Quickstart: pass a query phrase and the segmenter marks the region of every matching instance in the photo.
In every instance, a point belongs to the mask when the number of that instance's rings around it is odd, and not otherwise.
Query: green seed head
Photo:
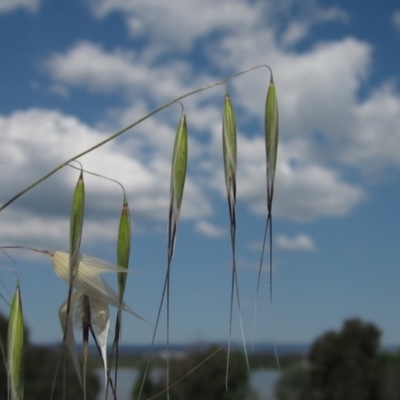
[[[229,94],[228,89],[225,96],[223,111],[223,128],[222,132],[223,144],[224,172],[225,170],[225,181],[228,194],[236,196],[235,190],[237,158],[237,147],[236,124],[234,109]]]
[[[172,162],[171,179],[171,193],[173,196],[174,208],[179,212],[182,201],[186,175],[188,151],[188,142],[187,131],[186,116],[183,110],[182,115],[178,126],[175,138]]]
[[[277,153],[279,129],[278,108],[275,86],[272,74],[266,100],[265,113],[265,134],[266,146],[267,168],[267,176],[269,184],[268,185],[269,193],[272,195],[277,158]]]
[[[75,270],[79,264],[79,252],[82,235],[84,214],[85,190],[83,176],[83,172],[81,171],[75,190],[73,198],[71,215],[70,222],[70,282],[73,282],[73,277],[76,273]]]
[[[129,263],[131,240],[131,234],[130,213],[128,204],[126,196],[124,196],[123,205],[121,214],[120,218],[118,238],[117,253],[117,260],[118,266],[123,268],[128,269]],[[127,273],[118,273],[118,289],[121,302],[122,301],[126,283]]]
[[[23,360],[24,338],[24,324],[21,298],[18,284],[12,301],[9,319],[8,332],[8,348],[7,355],[10,392],[12,400],[16,400],[23,399]]]

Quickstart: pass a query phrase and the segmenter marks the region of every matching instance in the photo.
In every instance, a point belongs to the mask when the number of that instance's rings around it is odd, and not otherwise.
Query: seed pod
[[[266,100],[265,113],[265,134],[266,146],[267,168],[268,199],[270,207],[272,203],[275,173],[277,158],[277,153],[279,129],[278,112],[278,107],[275,87],[272,72]]]
[[[124,195],[123,206],[120,219],[119,228],[118,238],[117,253],[117,260],[118,266],[123,268],[128,269],[129,263],[130,250],[131,242],[131,234],[130,213],[126,195]],[[124,293],[127,275],[126,273],[118,273],[118,290],[121,302],[122,302]]]
[[[22,305],[19,286],[18,284],[12,301],[9,319],[8,330],[8,346],[7,357],[9,380],[9,389],[12,400],[18,400],[23,399],[23,361],[24,337],[24,325]]]
[[[228,90],[227,89],[225,97],[223,111],[223,152],[225,176],[225,180],[228,198],[232,198],[234,202],[236,199],[236,177],[237,155],[236,121],[233,106],[231,102]]]
[[[83,172],[81,171],[75,190],[73,198],[70,222],[70,269],[69,267],[70,278],[69,280],[72,285],[73,281],[73,278],[76,274],[76,269],[79,265],[79,253],[83,227],[84,213],[85,191],[83,176]]]
[[[184,111],[182,111],[182,115],[178,126],[175,138],[173,153],[171,174],[170,197],[170,208],[168,230],[168,260],[170,261],[172,258],[177,226],[182,200],[186,175],[188,151],[188,143],[186,117]]]

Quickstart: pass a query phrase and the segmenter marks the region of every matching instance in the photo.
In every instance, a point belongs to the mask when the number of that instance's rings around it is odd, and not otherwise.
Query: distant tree
[[[372,324],[362,322],[358,319],[352,319],[345,322],[341,331],[337,332],[330,331],[317,338],[312,345],[308,358],[308,365],[300,365],[285,372],[275,385],[275,393],[278,400],[400,400],[397,390],[400,386],[397,372],[400,372],[400,356],[397,363],[397,357],[387,356],[383,359],[381,354],[378,354],[380,334],[379,329]]]
[[[397,353],[382,352],[379,358],[384,371],[385,378],[383,384],[383,396],[384,400],[400,400],[400,351],[395,352]]]
[[[301,394],[305,389],[307,385],[310,376],[308,368],[304,366],[298,365],[298,366],[289,368],[285,373],[284,372],[276,383],[274,389],[276,398],[280,400],[299,400]]]
[[[316,340],[312,346],[308,359],[310,364],[310,375],[306,386],[299,399],[306,400],[382,400],[382,387],[383,375],[377,352],[379,347],[380,333],[379,329],[372,324],[362,322],[358,319],[353,319],[345,322],[342,329],[339,333],[329,332]]]
[[[203,363],[205,359],[217,350],[217,346],[204,350],[200,350],[194,351],[183,359],[176,360],[171,360],[170,371],[170,400],[242,400],[249,399],[251,394],[249,382],[249,376],[244,355],[239,351],[232,351],[230,357],[228,388],[227,392],[225,384],[227,352],[222,350]],[[196,367],[199,367],[186,376],[176,385],[174,383]],[[161,379],[159,389],[165,389],[165,379]],[[156,399],[165,400],[166,395],[161,395]]]

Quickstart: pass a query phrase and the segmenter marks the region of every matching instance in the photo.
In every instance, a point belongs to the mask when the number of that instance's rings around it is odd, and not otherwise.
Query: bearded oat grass
[[[167,388],[169,388],[169,350],[170,297],[170,269],[175,246],[176,234],[183,197],[184,188],[186,176],[188,155],[188,138],[186,116],[182,105],[182,115],[176,133],[173,152],[171,173],[170,196],[170,206],[168,222],[168,246],[166,282],[167,314]],[[167,399],[169,399],[169,389],[167,391]]]
[[[113,289],[100,275],[107,273],[128,273],[127,269],[123,268],[100,259],[79,254],[77,272],[74,279],[74,290],[70,299],[70,310],[68,314],[68,298],[61,305],[59,311],[59,320],[71,358],[79,380],[85,388],[85,365],[82,373],[78,358],[77,347],[74,332],[74,326],[78,326],[84,331],[84,340],[88,341],[88,332],[91,333],[99,352],[105,367],[105,376],[107,380],[106,348],[109,325],[109,305],[120,308],[147,323],[147,321],[131,309],[125,302],[121,301],[119,296]],[[52,257],[53,268],[56,275],[70,285],[70,252],[41,250],[22,246],[5,246],[1,249],[24,249],[48,255]],[[11,310],[11,315],[15,315],[15,300],[15,295]],[[8,340],[8,346],[12,343]],[[113,393],[115,390],[112,385]]]
[[[121,268],[128,270],[131,244],[131,223],[129,206],[125,191],[124,190],[123,204],[119,223],[117,247],[117,265]],[[113,353],[115,348],[115,364],[114,386],[116,391],[117,386],[119,355],[119,345],[121,338],[122,314],[122,305],[126,284],[127,274],[123,272],[119,272],[117,275],[118,285],[118,293],[120,302],[116,319],[114,341],[113,341],[108,377],[110,373],[113,359]],[[110,381],[108,378],[107,384]],[[107,385],[106,392],[107,392],[108,387]]]
[[[232,252],[232,267],[231,290],[229,328],[227,357],[226,378],[226,388],[228,391],[228,383],[230,352],[230,344],[231,340],[232,324],[234,293],[236,288],[236,295],[238,304],[239,318],[242,335],[244,350],[248,368],[249,369],[247,353],[242,321],[241,312],[239,289],[236,264],[236,180],[237,158],[237,144],[236,121],[234,109],[233,105],[231,101],[228,88],[225,95],[223,110],[222,139],[225,180],[229,212],[231,244]]]
[[[51,398],[53,398],[59,368],[64,354],[65,346],[68,340],[67,335],[70,331],[68,327],[70,320],[69,316],[71,312],[70,308],[74,285],[75,278],[78,272],[79,264],[79,253],[81,242],[83,229],[85,197],[85,188],[82,168],[76,185],[73,196],[70,219],[70,235],[69,258],[69,286],[66,307],[66,314],[63,322],[67,325],[63,329],[64,334],[62,342],[62,348],[61,352],[55,373],[52,389]],[[64,386],[65,384],[65,373],[64,375]]]
[[[83,171],[81,171],[75,189],[72,203],[72,207],[70,219],[70,266],[69,270],[70,276],[70,282],[71,286],[70,290],[72,290],[73,282],[79,266],[79,252],[81,243],[83,228],[84,217],[85,195],[85,187],[83,177]]]
[[[85,155],[99,148],[130,130],[154,115],[185,98],[192,96],[196,94],[224,84],[228,81],[234,78],[260,68],[264,68],[265,67],[270,68],[269,66],[262,64],[247,69],[234,74],[222,80],[186,93],[157,108],[136,121],[115,133],[104,140],[76,155],[63,162],[52,170],[36,181],[34,182],[23,190],[19,192],[1,206],[0,207],[0,212],[6,208],[20,197],[41,183],[73,161],[75,161]]]
[[[175,243],[179,218],[183,195],[186,176],[188,155],[188,137],[186,115],[182,104],[182,111],[180,120],[176,132],[173,149],[171,173],[170,190],[170,203],[168,221],[167,265],[167,269],[155,326],[150,347],[150,354],[148,358],[138,398],[140,400],[144,383],[147,376],[150,358],[161,314],[164,299],[166,296],[167,320],[167,360],[166,385],[167,399],[169,399],[169,347],[170,339],[169,335],[170,311],[170,269],[175,247]]]
[[[117,265],[123,268],[128,269],[129,265],[130,251],[131,245],[131,225],[130,212],[127,198],[125,193],[124,193],[122,209],[120,217],[119,227],[118,232],[117,255]],[[127,276],[125,273],[118,273],[118,291],[121,303],[122,302],[124,294],[126,284],[126,280]]]
[[[117,265],[127,270],[129,266],[130,251],[131,245],[131,224],[130,213],[127,196],[124,186],[117,180],[83,169],[82,165],[78,162],[80,165],[80,169],[71,164],[67,165],[75,169],[79,169],[87,174],[91,175],[110,181],[119,185],[123,192],[123,201],[119,223],[117,245]],[[108,393],[109,383],[116,397],[115,392],[117,388],[118,363],[119,355],[119,345],[121,338],[120,334],[122,322],[122,311],[121,307],[125,289],[127,276],[126,271],[117,273],[118,292],[120,301],[120,305],[118,309],[115,325],[114,338],[111,351],[110,360],[106,377],[106,393]],[[114,356],[114,350],[116,362],[114,380],[114,385],[110,377],[111,369]],[[107,360],[104,356],[104,349],[100,349],[104,364],[105,369],[107,370]]]
[[[84,333],[84,351],[87,351],[89,333],[91,333],[104,363],[107,386],[109,382],[115,399],[116,395],[110,376],[112,358],[107,372],[107,337],[109,326],[108,306],[112,305],[118,308],[113,349],[116,348],[116,373],[114,382],[116,386],[118,363],[118,344],[120,340],[121,318],[121,310],[126,311],[141,319],[139,315],[132,311],[123,301],[130,255],[131,234],[130,215],[127,196],[124,190],[123,205],[120,217],[117,246],[117,265],[115,266],[98,259],[81,255],[80,250],[83,229],[85,198],[84,170],[81,165],[79,178],[74,193],[71,212],[70,227],[70,246],[67,252],[57,252],[41,251],[52,256],[54,270],[58,276],[67,282],[69,286],[67,298],[61,306],[59,312],[59,317],[64,336],[63,345],[68,347],[74,367],[84,388],[85,384],[86,357],[83,361],[83,377],[77,354],[74,330],[77,320]],[[278,133],[278,112],[275,88],[271,70],[268,66],[260,65],[240,72],[220,81],[182,95],[158,108],[99,143],[62,163],[47,174],[10,199],[0,207],[0,212],[30,190],[70,163],[106,144],[160,111],[187,97],[222,84],[233,78],[261,67],[267,67],[271,72],[271,78],[266,101],[265,116],[267,171],[268,211],[257,288],[258,295],[265,242],[268,231],[270,235],[270,302],[272,310],[272,205],[277,153]],[[182,115],[176,132],[172,158],[167,240],[167,269],[160,303],[150,347],[151,354],[165,297],[166,297],[167,331],[167,354],[169,354],[170,333],[170,275],[185,184],[188,154],[188,137],[185,112],[182,105]],[[232,324],[233,300],[235,293],[237,298],[241,330],[247,361],[247,354],[241,317],[239,289],[236,262],[236,178],[237,156],[236,121],[232,102],[227,90],[224,102],[222,136],[225,182],[229,212],[232,255],[232,277],[228,349],[226,377],[228,379],[229,359],[229,352]],[[99,275],[105,272],[117,272],[118,294]],[[167,356],[167,379],[166,392],[169,399],[169,356]],[[146,374],[148,369],[150,358],[147,359]],[[256,299],[255,314],[257,306]]]
[[[273,289],[272,279],[273,257],[272,218],[272,207],[274,190],[275,176],[277,157],[279,133],[279,123],[278,106],[275,85],[272,72],[270,68],[270,82],[267,94],[265,106],[265,139],[266,161],[267,198],[267,218],[264,233],[263,242],[259,266],[256,294],[256,301],[254,311],[254,316],[253,331],[255,326],[255,321],[257,310],[258,297],[259,291],[265,246],[268,233],[269,233],[269,250],[270,300],[270,304],[274,350],[278,368],[280,369],[279,359],[276,346],[274,322],[273,311]]]

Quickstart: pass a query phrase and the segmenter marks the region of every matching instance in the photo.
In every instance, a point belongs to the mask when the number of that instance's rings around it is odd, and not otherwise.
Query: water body
[[[272,370],[262,369],[251,372],[250,379],[250,386],[259,394],[259,400],[275,400],[273,387],[280,376],[280,372],[276,370]],[[134,369],[120,369],[118,375],[118,381],[117,396],[118,400],[131,400],[132,390],[140,372]],[[104,371],[98,368],[97,373],[103,385],[104,382]],[[103,389],[98,396],[98,400],[105,400],[105,390]],[[107,398],[112,399],[111,392]],[[153,373],[157,373],[157,371],[152,371]]]

